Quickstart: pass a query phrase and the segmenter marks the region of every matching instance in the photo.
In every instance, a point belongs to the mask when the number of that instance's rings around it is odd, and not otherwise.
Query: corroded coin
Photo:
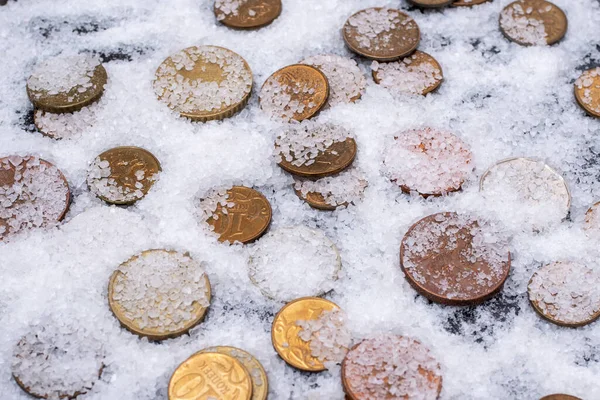
[[[131,258],[119,266],[110,279],[108,289],[108,298],[110,309],[123,326],[134,334],[154,340],[160,340],[180,336],[199,323],[203,318],[210,304],[211,294],[210,284],[202,263],[193,260],[189,255],[167,250],[147,250]]]
[[[316,67],[324,73],[328,80],[330,91],[327,103],[328,107],[346,103],[353,103],[360,99],[366,88],[366,79],[358,65],[353,59],[331,54],[326,55],[320,55],[309,57],[302,61],[301,64],[306,64]]]
[[[369,185],[363,173],[351,167],[337,175],[316,180],[295,178],[294,190],[297,195],[312,207],[321,210],[332,211],[340,207],[345,207],[351,204],[357,203],[362,199],[365,188]]]
[[[250,97],[253,85],[252,71],[246,61],[238,54],[228,49],[216,46],[194,46],[182,50],[167,58],[157,69],[153,86],[158,99],[164,103],[171,109],[183,116],[195,121],[219,120],[230,117],[243,109],[246,105]]]
[[[383,335],[371,339],[367,339],[356,345],[347,353],[342,365],[342,381],[346,394],[353,400],[392,399],[409,399],[416,398],[426,400],[435,400],[439,397],[442,387],[442,378],[440,366],[436,359],[431,355],[430,350],[418,341],[408,337],[392,335]]]
[[[220,234],[219,241],[248,243],[254,241],[265,233],[271,221],[272,211],[269,201],[258,191],[244,186],[234,186],[227,190],[215,190],[200,201],[201,218],[213,228],[215,233]]]
[[[34,115],[34,124],[40,133],[53,139],[68,139],[80,137],[83,132],[93,126],[96,122],[96,113],[89,107],[84,107],[80,110],[72,113],[51,113],[40,110],[35,110]]]
[[[232,357],[238,360],[242,364],[249,374],[252,381],[252,400],[266,400],[268,395],[268,380],[266,372],[261,364],[254,356],[247,352],[238,348],[227,346],[213,346],[200,351],[200,353],[221,353]]]
[[[96,101],[102,96],[107,79],[106,71],[97,58],[90,55],[80,54],[76,55],[61,55],[44,61],[37,65],[27,81],[27,95],[35,107],[45,111],[57,113],[76,111]]]
[[[600,66],[586,71],[576,80],[574,89],[575,97],[578,103],[589,115],[600,118]]]
[[[434,8],[443,7],[451,4],[454,0],[407,0],[411,3],[419,7],[426,8]]]
[[[529,299],[535,310],[544,318],[558,325],[572,327],[584,326],[594,321],[600,317],[600,274],[593,269],[575,262],[554,262],[544,266],[534,273],[528,285]]]
[[[11,235],[28,229],[45,227],[54,225],[64,218],[70,205],[71,195],[67,181],[61,171],[52,164],[35,156],[10,156],[0,158],[0,241]]]
[[[461,7],[459,6],[469,7],[481,4],[492,0],[457,0],[452,3],[452,6],[454,6]]]
[[[309,65],[295,64],[283,68],[275,72],[266,80],[261,89],[259,100],[261,108],[270,116],[274,118],[280,118],[286,121],[296,120],[301,121],[311,118],[319,112],[326,103],[329,95],[329,84],[325,75],[318,69]]]
[[[416,50],[413,54],[395,62],[381,63],[374,61],[371,66],[373,78],[376,83],[394,92],[403,93],[424,95],[437,89],[441,84],[443,80],[443,72],[441,66],[433,57],[426,53]]]
[[[216,0],[214,8],[215,15],[218,21],[231,28],[244,29],[256,29],[270,24],[280,15],[282,8],[281,0]]]
[[[568,24],[567,17],[561,9],[552,3],[544,0],[517,0],[504,8],[500,14],[499,22],[501,30],[505,37],[510,40],[524,46],[537,45],[551,45],[561,40],[566,33]]]
[[[403,238],[400,251],[400,265],[407,280],[415,290],[432,301],[450,305],[469,305],[481,303],[501,290],[508,276],[510,269],[510,255],[506,241],[484,223],[453,213],[446,212],[430,215],[415,223],[408,231]]]
[[[420,33],[418,25],[410,16],[396,9],[380,8],[369,8],[356,13],[347,20],[343,28],[343,36],[346,44],[352,51],[364,57],[380,61],[393,61],[409,55],[416,50],[420,40]]]
[[[545,396],[539,400],[583,400],[579,398],[574,396],[563,394],[554,394],[546,396]]]
[[[90,191],[103,200],[112,204],[132,204],[141,199],[147,194],[157,179],[161,169],[159,161],[148,151],[138,147],[127,146],[118,147],[105,151],[95,158],[88,169],[87,182]]]
[[[177,367],[169,382],[168,395],[168,400],[208,400],[212,399],[227,400],[252,400],[252,381],[249,374],[240,361],[230,355],[214,352],[204,353],[200,352],[193,355]]]

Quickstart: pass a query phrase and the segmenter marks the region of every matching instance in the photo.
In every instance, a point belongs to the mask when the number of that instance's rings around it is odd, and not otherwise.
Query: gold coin
[[[461,7],[459,6],[469,7],[482,4],[492,0],[457,0],[452,3],[452,6]]]
[[[411,3],[419,7],[426,8],[434,8],[443,7],[451,4],[454,0],[407,0]]]
[[[282,8],[281,0],[216,0],[214,8],[215,15],[218,21],[231,28],[244,29],[254,29],[263,27],[270,24],[280,15]]]
[[[580,106],[590,115],[596,117],[600,117],[600,66],[586,71],[576,80],[574,87],[575,98]]]
[[[169,382],[168,395],[168,400],[210,400],[214,399],[225,400],[250,400],[252,396],[252,382],[250,376],[240,361],[229,355],[218,353],[204,353],[200,352],[193,355],[177,367]]]
[[[335,303],[321,298],[313,297],[305,297],[290,302],[283,307],[277,314],[274,319],[271,332],[272,343],[275,350],[282,359],[291,366],[301,370],[312,372],[318,372],[326,369],[322,361],[312,355],[309,342],[303,340],[298,336],[302,329],[296,322],[301,320],[306,321],[318,319],[322,312],[327,311],[331,311],[339,308]]]
[[[200,353],[221,353],[232,357],[238,360],[248,372],[252,381],[252,400],[266,400],[268,395],[268,377],[262,365],[254,356],[247,352],[238,348],[227,346],[218,346],[214,347],[210,347],[200,351]]]
[[[250,97],[253,85],[252,71],[246,61],[238,54],[225,48],[216,46],[195,46],[184,49],[169,57],[158,67],[153,84],[154,90],[159,100],[166,104],[171,109],[183,116],[195,121],[219,120],[233,116],[245,107]]]
[[[161,167],[159,161],[148,151],[138,147],[127,146],[113,148],[102,153],[93,161],[88,171],[87,182],[90,191],[103,200],[112,204],[130,205],[143,198],[149,191],[158,177]]]
[[[108,300],[111,311],[124,327],[134,334],[154,340],[162,340],[179,336],[185,333],[202,321],[210,303],[211,295],[210,283],[201,263],[194,260],[187,254],[159,249],[160,250],[148,250],[134,256],[122,264],[111,276],[108,287]]]
[[[417,50],[413,54],[395,62],[383,63],[373,62],[372,69],[372,75],[375,82],[395,92],[425,95],[437,89],[441,84],[443,80],[443,73],[441,65],[431,55]]]
[[[369,8],[356,13],[347,20],[343,28],[343,35],[346,45],[354,52],[367,58],[379,61],[393,61],[409,55],[416,50],[420,40],[420,33],[418,25],[410,16],[396,9],[380,8]]]
[[[262,87],[259,100],[261,108],[270,116],[288,121],[292,120],[301,121],[311,118],[319,112],[326,103],[329,95],[329,84],[325,75],[318,69],[309,65],[295,64],[283,68],[272,74],[265,82]]]
[[[505,37],[510,40],[524,46],[537,45],[551,45],[559,41],[563,38],[567,31],[568,21],[566,16],[562,10],[554,4],[544,0],[517,0],[505,7],[500,14],[499,21],[501,30]]]

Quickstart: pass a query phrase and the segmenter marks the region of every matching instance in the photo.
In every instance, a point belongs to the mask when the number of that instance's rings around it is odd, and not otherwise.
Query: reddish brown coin
[[[510,270],[510,255],[506,241],[485,224],[455,213],[447,212],[430,215],[420,220],[411,227],[403,238],[400,251],[400,264],[407,280],[414,289],[432,301],[450,305],[471,305],[480,303],[491,297],[502,289]]]
[[[469,7],[485,3],[490,1],[492,0],[457,0],[452,3],[452,6],[461,7]]]
[[[568,22],[566,15],[561,9],[552,3],[544,0],[517,0],[505,7],[500,14],[499,20],[500,28],[504,36],[509,40],[524,46],[539,45],[551,45],[561,40],[567,32]]]
[[[451,4],[454,0],[407,0],[411,3],[419,7],[424,8],[437,8],[444,7]]]
[[[351,204],[355,204],[361,200],[368,183],[362,172],[354,168],[350,168],[337,175],[323,178],[315,180],[296,178],[294,186],[295,193],[312,207],[319,210],[332,211],[340,207],[345,207]]]
[[[590,115],[594,117],[600,118],[600,67],[596,67],[591,69],[584,71],[580,77],[575,81],[574,90],[575,97],[579,105]]]
[[[214,8],[215,15],[218,21],[229,27],[239,29],[255,29],[263,27],[270,24],[280,15],[282,8],[281,0],[216,0]]]
[[[554,394],[546,396],[545,396],[539,400],[583,400],[579,398],[574,396],[563,394]]]

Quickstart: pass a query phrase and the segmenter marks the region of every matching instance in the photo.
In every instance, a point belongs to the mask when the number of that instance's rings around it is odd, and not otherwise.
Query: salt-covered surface
[[[321,228],[340,250],[344,272],[329,297],[346,312],[354,341],[387,331],[420,339],[434,353],[443,370],[442,400],[535,399],[551,393],[568,393],[584,399],[600,398],[600,331],[598,322],[579,329],[562,328],[541,319],[529,304],[526,284],[540,265],[559,260],[577,259],[597,270],[598,240],[583,234],[585,211],[600,198],[600,165],[597,161],[600,121],[586,116],[573,99],[573,84],[583,71],[599,65],[600,5],[596,0],[553,0],[569,17],[569,31],[563,40],[555,46],[523,47],[507,41],[498,29],[498,15],[508,1],[496,0],[477,6],[422,13],[401,0],[318,0],[284,1],[282,15],[271,25],[253,32],[231,30],[216,21],[211,1],[106,0],[101,2],[66,0],[27,0],[0,7],[0,112],[0,155],[35,153],[55,164],[68,178],[75,199],[62,226],[49,232],[37,230],[0,245],[0,391],[3,399],[30,400],[12,380],[9,360],[16,344],[42,316],[57,310],[59,324],[72,320],[64,313],[69,308],[83,313],[74,323],[90,326],[107,351],[105,371],[84,400],[164,400],[170,374],[182,361],[203,347],[229,344],[249,351],[266,366],[273,399],[343,399],[338,370],[307,375],[293,371],[274,353],[269,336],[273,315],[282,305],[265,298],[248,278],[247,247],[224,245],[199,225],[194,217],[197,193],[236,183],[260,189],[274,207],[272,228],[301,224]],[[367,77],[370,61],[358,60],[368,80],[366,92],[357,103],[335,106],[318,114],[319,122],[341,124],[353,130],[360,151],[355,163],[370,181],[363,201],[329,214],[311,209],[293,192],[293,178],[278,167],[271,158],[277,125],[259,109],[256,92],[243,112],[222,122],[196,124],[175,117],[157,100],[152,87],[155,70],[166,57],[184,48],[200,44],[222,45],[244,56],[253,70],[257,89],[273,71],[319,53],[353,57],[345,48],[339,31],[348,17],[360,9],[378,6],[399,7],[414,17],[422,31],[419,49],[435,56],[444,69],[445,81],[431,96],[394,96]],[[574,195],[569,219],[541,232],[511,230],[512,271],[501,295],[478,307],[454,308],[430,304],[408,285],[399,267],[399,244],[407,229],[421,217],[440,211],[473,210],[490,215],[477,186],[477,178],[496,161],[513,156],[537,156],[561,171]],[[150,248],[176,248],[208,263],[206,268],[215,295],[205,320],[188,335],[154,345],[122,329],[106,305],[107,282],[114,269],[131,255]],[[24,89],[35,64],[66,49],[99,53],[109,77],[96,123],[71,140],[55,141],[31,130],[31,108]],[[404,194],[379,171],[386,138],[416,125],[442,127],[462,138],[472,151],[475,179],[467,181],[462,191],[445,197],[424,199]],[[125,209],[107,206],[88,191],[85,181],[88,163],[107,148],[132,144],[150,150],[161,162],[163,171],[150,196]],[[498,218],[508,221],[516,207],[507,204]]]
[[[32,92],[35,98],[43,96],[69,93],[72,89],[76,88],[79,93],[87,91],[93,86],[92,78],[95,70],[100,63],[97,57],[84,54],[63,54],[58,56],[46,59],[37,64],[31,75],[27,81],[27,85]]]
[[[352,343],[351,333],[347,325],[347,316],[340,308],[335,308],[330,311],[324,310],[315,320],[299,320],[295,323],[302,328],[298,335],[302,340],[309,342],[312,357],[316,358],[321,362],[329,369],[333,368],[336,364],[341,363]]]
[[[371,69],[375,78],[378,83],[394,92],[410,93],[415,94],[425,94],[432,90],[440,84],[443,78],[442,70],[437,62],[430,55],[418,51],[397,62],[382,63],[375,61],[371,64]]]
[[[321,195],[326,204],[337,207],[343,205],[354,204],[363,198],[364,191],[368,184],[362,172],[355,168],[350,168],[337,175],[323,178],[316,180],[302,180],[296,179],[294,188],[304,196],[310,193],[317,193]]]
[[[69,139],[80,136],[82,132],[92,127],[96,122],[96,114],[95,112],[97,105],[83,108],[79,111],[72,113],[52,113],[36,110],[34,116],[35,126],[44,134],[55,139]]]

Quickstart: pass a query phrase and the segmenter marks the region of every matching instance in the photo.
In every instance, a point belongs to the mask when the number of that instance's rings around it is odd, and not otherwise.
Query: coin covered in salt
[[[395,62],[381,63],[377,61],[373,61],[371,66],[373,78],[376,83],[388,89],[394,93],[398,93],[424,95],[437,89],[441,84],[443,80],[443,74],[441,66],[433,57],[426,53],[416,50],[413,54]]]
[[[574,88],[575,97],[578,103],[589,115],[600,118],[600,67],[596,67],[583,72],[581,76],[575,81]]]
[[[452,6],[461,7],[469,7],[485,3],[490,1],[492,0],[455,0],[452,4]]]
[[[574,396],[563,394],[553,394],[551,395],[545,396],[540,399],[541,400],[583,400],[579,398]]]
[[[282,8],[281,0],[216,0],[214,6],[214,12],[218,21],[229,27],[239,29],[255,29],[263,27],[270,24],[280,15]]]
[[[407,0],[411,3],[419,7],[426,8],[437,8],[446,6],[451,4],[454,0]]]
[[[39,110],[34,110],[34,125],[42,134],[53,139],[69,139],[81,137],[82,132],[92,127],[96,122],[96,114],[91,107],[83,107],[81,110],[70,113],[52,113]]]
[[[554,4],[544,0],[517,0],[506,6],[502,11],[499,18],[500,28],[505,37],[510,40],[524,46],[539,45],[551,45],[559,41],[563,38],[567,31],[568,21],[564,12]]]
[[[340,207],[345,207],[351,204],[355,204],[362,200],[364,191],[368,185],[368,183],[363,173],[355,168],[350,168],[334,176],[329,176],[314,180],[303,178],[295,178],[294,190],[296,194],[313,208],[328,211],[332,211]]]

